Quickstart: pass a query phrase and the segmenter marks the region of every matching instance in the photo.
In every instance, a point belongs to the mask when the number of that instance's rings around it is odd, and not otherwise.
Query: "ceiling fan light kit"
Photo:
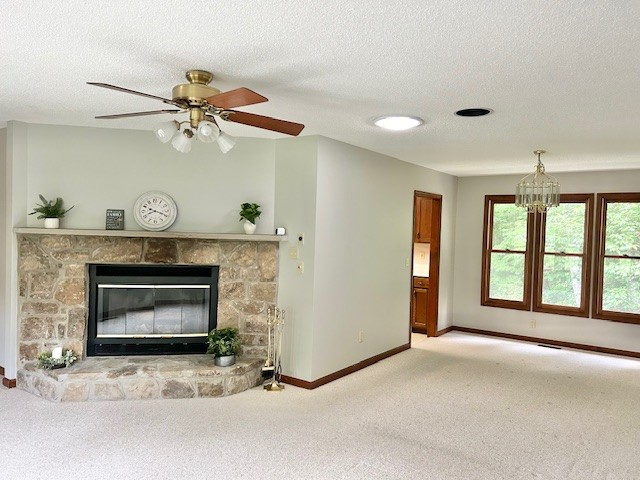
[[[216,141],[217,141],[218,146],[223,153],[226,153],[233,148],[236,142],[233,137],[223,132],[221,132],[217,137]]]
[[[179,128],[179,123],[175,121],[170,121],[159,124],[154,128],[154,132],[158,140],[162,142],[162,143],[166,143],[170,141],[174,135],[178,132]]]
[[[187,153],[191,150],[192,144],[192,137],[193,135],[190,130],[185,130],[183,131],[179,131],[173,138],[171,143],[174,148],[178,151],[182,153]],[[191,135],[188,134],[191,133]]]
[[[217,139],[220,134],[220,130],[218,126],[212,122],[205,120],[200,122],[197,129],[197,138],[204,143],[212,143]]]
[[[189,113],[189,120],[181,122],[176,121],[164,122],[154,127],[154,132],[159,141],[167,144],[170,140],[174,149],[185,153],[190,151],[193,137],[204,143],[216,142],[223,153],[227,153],[236,143],[234,138],[221,131],[216,119],[238,123],[296,136],[304,129],[305,125],[232,109],[268,101],[266,97],[243,87],[225,93],[209,85],[214,75],[204,70],[190,70],[185,74],[189,83],[174,86],[172,90],[172,100],[104,83],[88,82],[88,84],[131,94],[155,99],[179,108],[180,110],[165,109],[161,110],[98,116],[94,117],[100,119],[114,119],[149,115]],[[187,123],[188,127],[182,128]]]

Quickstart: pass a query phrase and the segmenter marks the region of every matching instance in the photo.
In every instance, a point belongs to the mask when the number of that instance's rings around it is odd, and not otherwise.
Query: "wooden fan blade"
[[[206,99],[207,103],[218,108],[224,109],[233,108],[260,103],[268,101],[267,98],[247,88],[242,87],[230,91],[211,96]]]
[[[94,117],[97,119],[113,119],[129,117],[144,116],[149,115],[164,114],[168,113],[173,114],[182,112],[179,110],[172,110],[167,109],[161,110],[140,112],[126,113],[122,114],[104,115]]]
[[[270,117],[249,113],[231,110],[223,112],[222,118],[232,122],[239,123],[291,135],[296,136],[306,127],[302,124],[281,120]]]
[[[88,82],[86,84],[92,85],[123,92],[154,99],[159,100],[163,102],[172,105],[179,106],[181,105],[175,103],[173,100],[132,90],[117,86],[104,83]]]

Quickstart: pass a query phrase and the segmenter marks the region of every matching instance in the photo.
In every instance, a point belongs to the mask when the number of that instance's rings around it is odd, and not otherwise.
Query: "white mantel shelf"
[[[183,239],[204,239],[213,240],[236,241],[275,242],[282,242],[287,241],[288,237],[283,235],[255,234],[249,235],[245,234],[227,233],[178,232],[166,231],[158,232],[131,230],[105,230],[83,229],[52,229],[25,227],[18,227],[13,229],[14,233],[18,234],[39,235],[59,235],[82,236],[120,237],[133,238],[160,238]]]

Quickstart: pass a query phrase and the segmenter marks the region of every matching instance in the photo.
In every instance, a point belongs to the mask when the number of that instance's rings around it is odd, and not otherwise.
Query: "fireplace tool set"
[[[268,344],[267,359],[263,368],[262,367],[263,376],[271,376],[271,381],[263,386],[266,391],[280,391],[284,389],[284,385],[280,382],[282,374],[281,362],[282,342],[282,331],[284,323],[285,314],[285,310],[275,307],[270,307],[267,312],[268,338]]]

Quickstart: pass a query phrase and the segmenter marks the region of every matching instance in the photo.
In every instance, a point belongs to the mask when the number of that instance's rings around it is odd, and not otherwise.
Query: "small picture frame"
[[[106,230],[124,230],[124,209],[106,209]]]

